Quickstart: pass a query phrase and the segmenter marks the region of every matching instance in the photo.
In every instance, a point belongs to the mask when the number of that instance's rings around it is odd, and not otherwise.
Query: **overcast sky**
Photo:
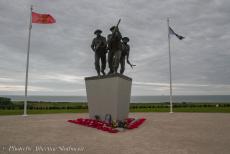
[[[31,39],[29,78],[29,95],[86,95],[84,77],[96,75],[94,67],[94,54],[90,48],[91,42],[94,36],[93,31],[98,28],[103,31],[102,35],[107,36],[109,33],[109,28],[113,25],[121,18],[120,29],[122,35],[130,37],[130,61],[138,66],[133,69],[126,65],[125,74],[133,79],[132,90],[132,95],[169,95],[169,77],[167,27],[167,17],[170,17],[170,24],[174,31],[186,37],[183,41],[179,40],[175,37],[171,36],[173,94],[178,95],[198,95],[229,94],[230,90],[230,0],[111,0],[4,0],[0,0],[0,95],[24,95],[26,56],[26,52],[28,37],[28,32],[30,5],[34,5],[34,11],[40,13],[50,13],[56,20],[56,24],[48,25],[33,24]]]

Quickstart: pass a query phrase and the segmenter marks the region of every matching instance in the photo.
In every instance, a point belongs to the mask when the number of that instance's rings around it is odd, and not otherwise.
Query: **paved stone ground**
[[[27,117],[17,116],[0,116],[0,154],[8,153],[12,154],[21,153],[33,153],[50,154],[63,153],[70,154],[74,153],[87,154],[230,154],[230,114],[216,113],[175,113],[171,114],[167,113],[131,113],[129,117],[134,117],[139,118],[143,117],[147,119],[139,128],[115,134],[112,134],[95,129],[81,126],[67,122],[67,120],[83,117],[84,118],[88,117],[88,114],[62,114],[40,115],[32,115]],[[24,148],[22,152],[19,152],[20,148]]]

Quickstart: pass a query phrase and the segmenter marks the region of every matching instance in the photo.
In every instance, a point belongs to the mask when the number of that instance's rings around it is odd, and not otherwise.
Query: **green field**
[[[64,113],[85,113],[89,111],[86,109],[71,109],[67,110],[59,109],[55,109],[53,110],[29,110],[28,109],[27,114],[49,114]],[[17,110],[0,110],[0,115],[21,115],[23,114],[23,110],[15,109]]]
[[[182,107],[180,108],[173,108],[173,112],[204,112],[211,113],[209,112],[218,113],[230,113],[230,107]],[[130,109],[130,112],[168,112],[171,110],[168,108],[146,108],[142,109]]]
[[[28,102],[28,114],[45,114],[66,113],[86,113],[88,112],[88,108],[87,103],[82,103],[60,102]],[[219,103],[212,104],[208,103],[187,103],[183,102],[185,103],[174,103],[173,106],[173,112],[201,112],[226,113],[230,113],[230,103],[221,104]],[[131,103],[130,106],[130,112],[169,112],[170,108],[168,103]],[[9,105],[0,106],[0,115],[22,115],[23,113],[23,102],[13,102]]]

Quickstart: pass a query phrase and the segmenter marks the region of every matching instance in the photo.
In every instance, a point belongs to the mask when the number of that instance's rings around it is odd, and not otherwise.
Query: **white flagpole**
[[[25,91],[24,106],[24,112],[23,116],[27,116],[27,93],[28,81],[28,77],[29,63],[29,59],[30,43],[31,34],[32,24],[32,11],[33,9],[31,4],[30,12],[30,16],[29,31],[28,42],[27,51],[27,55],[26,70],[25,85]]]
[[[169,56],[169,67],[170,81],[170,113],[173,113],[173,109],[172,96],[172,77],[171,62],[171,58],[170,43],[170,38],[169,23],[169,18],[167,18],[168,30],[168,42]]]

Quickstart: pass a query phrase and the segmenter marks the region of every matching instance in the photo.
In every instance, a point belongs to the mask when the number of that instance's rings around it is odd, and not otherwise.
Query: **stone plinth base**
[[[112,118],[112,120],[123,120],[127,118],[128,118],[129,108],[130,99],[131,91],[132,79],[126,76],[119,74],[112,74],[114,75],[110,75],[99,77],[87,77],[85,78],[87,97],[88,101],[89,115],[90,118],[95,119],[96,115],[100,117],[101,121],[105,119],[106,114],[110,114]]]

